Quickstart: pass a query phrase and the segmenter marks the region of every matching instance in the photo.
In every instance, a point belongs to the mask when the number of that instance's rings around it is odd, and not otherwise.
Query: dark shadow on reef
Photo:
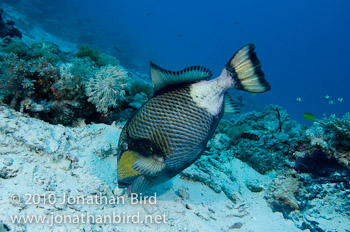
[[[309,156],[301,157],[296,160],[295,165],[295,169],[301,172],[308,173],[312,174],[313,178],[325,177],[329,177],[336,172],[341,172],[347,173],[348,176],[350,174],[349,170],[344,167],[344,166],[339,164],[335,157],[327,157],[326,153],[325,153],[320,150],[316,150]]]
[[[3,38],[7,36],[11,37],[15,37],[22,38],[22,35],[20,31],[14,26],[15,22],[10,20],[4,21],[3,16],[4,11],[1,7],[0,9],[0,37]]]

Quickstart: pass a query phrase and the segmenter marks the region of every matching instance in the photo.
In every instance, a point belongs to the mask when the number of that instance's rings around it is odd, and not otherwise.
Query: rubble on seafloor
[[[165,184],[155,188],[164,197],[178,197],[172,204],[182,204],[185,212],[190,212],[198,220],[217,225],[228,223],[226,230],[237,228],[244,230],[250,228],[249,218],[261,216],[254,208],[257,203],[267,206],[271,214],[280,212],[286,222],[290,221],[301,230],[307,229],[311,231],[346,231],[344,225],[349,223],[349,204],[350,188],[348,167],[335,156],[330,155],[334,145],[328,145],[329,150],[314,143],[306,132],[322,125],[326,126],[327,119],[324,119],[322,124],[315,124],[309,128],[300,125],[291,119],[281,107],[270,106],[259,112],[253,112],[223,119],[204,153],[199,160],[182,172],[173,182],[173,186]],[[18,213],[23,212],[30,213],[38,209],[22,204],[11,205],[7,202],[8,196],[19,191],[19,186],[26,186],[23,191],[60,194],[64,193],[94,195],[99,194],[110,196],[118,193],[115,182],[116,174],[116,149],[121,126],[109,126],[101,124],[86,125],[80,128],[70,128],[59,125],[53,126],[10,109],[6,106],[0,106],[1,117],[0,124],[1,144],[0,186],[7,187],[0,198],[4,200],[0,205],[4,212]],[[239,220],[232,224],[228,215],[221,223],[213,211],[218,211],[214,202],[207,202],[209,208],[204,211],[193,202],[206,198],[203,192],[216,195],[233,205],[224,209],[230,211],[230,207],[238,212],[230,214]],[[39,212],[55,211],[70,212],[86,210],[86,206],[67,206],[60,208],[42,206]],[[336,131],[327,130],[323,135],[326,141],[331,142],[331,136],[340,131],[334,127]],[[277,108],[284,117],[284,121],[273,121]],[[197,183],[201,183],[203,187],[197,186],[201,191],[200,196],[190,187]],[[11,228],[21,228],[25,232],[28,225],[5,225]],[[259,148],[264,156],[260,159],[255,153]],[[338,127],[347,122],[346,117],[337,123]],[[99,206],[97,211],[104,212],[105,207]],[[163,210],[171,211],[165,203]],[[203,190],[206,185],[211,191]],[[233,132],[239,128],[244,128],[244,130]],[[32,136],[24,136],[30,132]],[[241,144],[247,144],[244,148]]]
[[[256,231],[257,224],[253,220],[259,220],[259,227],[267,228],[272,225],[278,230],[285,229],[292,231],[296,229],[292,221],[284,219],[281,214],[274,214],[264,201],[262,194],[268,185],[270,177],[260,174],[243,162],[237,159],[225,164],[225,169],[230,169],[229,165],[236,167],[236,172],[232,174],[231,179],[236,181],[230,182],[212,166],[208,166],[208,170],[212,171],[212,175],[217,177],[217,183],[226,184],[221,192],[213,191],[211,187],[207,187],[208,182],[195,182],[182,179],[178,176],[166,183],[155,188],[157,195],[157,204],[131,204],[130,199],[125,192],[117,187],[116,180],[116,151],[121,125],[92,124],[77,128],[66,127],[61,125],[52,125],[11,109],[6,106],[0,106],[0,224],[5,230],[16,231],[134,231],[227,231],[234,229],[239,229],[243,231]],[[88,214],[96,216],[110,215],[129,216],[138,215],[142,217],[161,217],[165,214],[164,223],[108,223],[104,224],[96,223],[56,223],[52,226],[48,223],[18,223],[11,221],[13,216],[22,217],[43,215],[49,217],[61,218],[65,216],[72,217],[77,217]],[[85,199],[110,199],[121,197],[126,202],[112,203],[98,203],[88,204],[64,203],[65,196],[74,198],[81,197]],[[28,194],[34,196],[40,196],[39,201],[34,204],[28,204]],[[191,176],[195,176],[198,171],[192,166],[185,171]],[[48,197],[54,197],[55,205]],[[259,195],[246,195],[250,193]]]
[[[226,163],[231,162],[237,158],[247,163],[258,172],[265,176],[274,173],[274,178],[267,182],[252,180],[245,183],[245,187],[252,192],[264,192],[266,201],[274,212],[282,212],[285,218],[293,221],[301,230],[308,229],[312,231],[347,231],[342,223],[350,224],[350,181],[349,158],[350,150],[348,146],[349,142],[349,115],[347,114],[342,118],[330,118],[316,122],[309,128],[303,126],[291,119],[283,109],[277,106],[268,106],[261,112],[253,112],[222,120],[204,155],[190,168],[182,172],[182,178],[203,182],[216,192],[223,192],[233,201],[242,190],[235,175],[237,171],[232,169],[230,165],[226,166]],[[284,120],[279,121],[277,117],[277,110]]]

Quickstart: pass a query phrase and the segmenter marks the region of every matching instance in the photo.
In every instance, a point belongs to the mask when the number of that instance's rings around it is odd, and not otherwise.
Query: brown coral
[[[332,155],[337,159],[339,163],[350,169],[350,152],[343,153],[337,152]]]
[[[297,180],[299,179],[289,176],[281,175],[279,176],[273,180],[269,188],[266,198],[269,204],[270,204],[274,207],[278,206],[282,207],[286,205],[290,207],[290,208],[294,210],[298,210],[299,209],[298,200],[296,199],[296,195],[297,195],[301,186],[301,182]]]
[[[33,92],[33,87],[32,82],[27,79],[30,71],[27,62],[21,59],[19,59],[17,55],[13,53],[6,54],[0,53],[0,60],[1,63],[0,68],[0,95],[3,95],[3,97],[8,98],[8,102],[11,107],[15,107],[19,101],[22,95],[26,92]]]

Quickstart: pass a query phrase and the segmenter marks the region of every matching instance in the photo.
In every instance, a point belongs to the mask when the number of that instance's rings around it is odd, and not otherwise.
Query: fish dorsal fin
[[[238,105],[236,104],[234,100],[229,94],[225,93],[224,104],[224,116],[235,114],[236,114],[240,113],[240,109]]]
[[[197,81],[209,79],[212,75],[212,72],[208,69],[204,67],[200,66],[191,66],[184,69],[180,71],[170,71],[162,68],[152,62],[150,63],[151,67],[151,77],[153,85],[154,91],[157,91],[166,86]]]
[[[158,174],[160,172],[165,168],[165,163],[163,159],[162,158],[154,159],[156,158],[146,157],[142,157],[134,162],[132,166],[132,169],[137,172],[142,174],[149,175],[153,176]]]

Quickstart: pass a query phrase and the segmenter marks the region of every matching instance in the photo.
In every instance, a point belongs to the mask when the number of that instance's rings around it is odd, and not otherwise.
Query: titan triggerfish
[[[197,66],[191,66],[179,71],[168,71],[151,62],[151,77],[154,90],[154,94],[127,122],[123,128],[119,139],[117,159],[118,175],[118,185],[122,188],[128,187],[128,193],[141,193],[172,178],[189,166],[201,156],[205,149],[225,111],[231,113],[237,110],[235,106],[227,101],[226,91],[231,88],[256,93],[264,92],[270,90],[270,85],[266,80],[261,69],[261,64],[257,57],[254,44],[248,44],[237,51],[225,66],[218,78],[210,79],[213,73],[205,67]]]

